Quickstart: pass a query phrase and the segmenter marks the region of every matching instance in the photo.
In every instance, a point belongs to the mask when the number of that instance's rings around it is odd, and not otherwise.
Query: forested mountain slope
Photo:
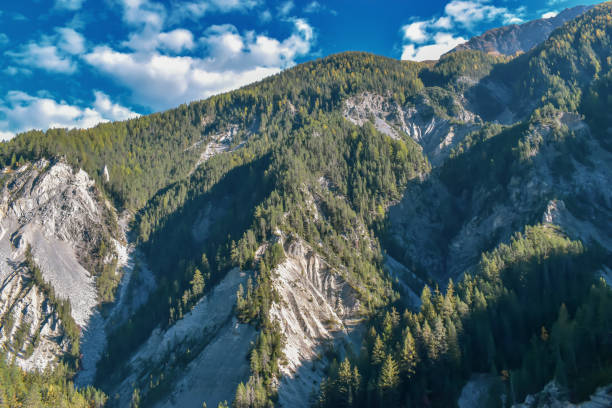
[[[10,200],[19,200],[37,189],[21,189],[15,179],[39,184],[49,165],[64,169],[67,179],[87,180],[84,192],[96,197],[90,210],[108,208],[108,218],[94,218],[95,233],[79,233],[90,244],[75,261],[92,273],[83,275],[97,285],[92,304],[120,299],[100,309],[96,325],[74,318],[83,333],[81,358],[72,358],[73,370],[83,363],[79,384],[92,383],[108,394],[108,406],[215,406],[225,400],[235,406],[447,406],[455,404],[463,386],[474,373],[491,373],[490,404],[499,406],[499,395],[516,404],[555,378],[574,400],[585,399],[598,386],[612,382],[609,341],[611,292],[600,276],[609,278],[611,265],[612,173],[610,94],[612,87],[612,5],[605,2],[557,29],[546,42],[517,57],[496,56],[472,50],[453,52],[434,64],[397,61],[364,53],[345,53],[302,64],[253,85],[161,113],[87,130],[28,132],[0,145]],[[37,256],[45,247],[37,240],[27,240],[32,249],[20,249],[23,289],[29,284],[25,271],[46,270]],[[63,299],[75,300],[75,294],[61,292],[52,278],[44,278]],[[68,191],[60,196],[69,209],[74,202]],[[105,399],[90,389],[80,397]],[[123,282],[113,268],[123,265]]]

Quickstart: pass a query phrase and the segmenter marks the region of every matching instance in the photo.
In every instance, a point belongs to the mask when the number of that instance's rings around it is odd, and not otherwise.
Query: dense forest
[[[475,271],[468,274],[456,285],[450,281],[444,293],[437,288],[432,292],[426,285],[422,293],[420,310],[416,313],[407,310],[400,315],[394,307],[375,318],[362,347],[329,367],[329,378],[322,388],[319,406],[451,406],[466,379],[474,372],[489,372],[500,376],[504,390],[514,403],[522,401],[527,394],[539,391],[552,377],[570,388],[577,399],[586,397],[603,378],[610,378],[610,352],[607,345],[612,315],[610,305],[612,294],[604,283],[596,281],[595,272],[604,259],[599,251],[586,251],[580,243],[571,241],[550,226],[527,227],[524,234],[517,234],[509,245],[503,244],[492,252],[484,254]],[[492,406],[501,406],[498,398]],[[585,378],[584,373],[593,373]]]
[[[61,364],[52,371],[28,373],[24,373],[18,366],[7,362],[7,357],[0,352],[0,407],[36,407],[53,408],[58,407],[77,408],[100,408],[104,406],[107,400],[106,395],[92,387],[79,390],[68,380],[71,370]]]

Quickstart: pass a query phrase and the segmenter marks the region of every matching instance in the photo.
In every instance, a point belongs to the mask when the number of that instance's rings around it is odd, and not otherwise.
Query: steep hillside
[[[486,53],[498,54],[511,56],[520,53],[527,52],[547,39],[550,33],[567,22],[574,19],[592,8],[588,6],[576,6],[576,7],[565,9],[555,16],[550,18],[544,18],[527,22],[522,24],[515,24],[489,30],[479,36],[472,38],[467,42],[456,47],[452,52],[467,50],[477,50]]]
[[[110,396],[108,406],[215,406],[226,401],[236,407],[293,406],[451,406],[459,399],[464,383],[488,371],[495,380],[472,383],[464,394],[481,384],[480,395],[504,396],[517,404],[555,378],[576,402],[612,380],[608,342],[610,290],[598,275],[608,278],[612,252],[611,134],[612,118],[606,109],[612,74],[612,5],[605,2],[559,28],[545,42],[516,58],[468,50],[448,54],[435,64],[403,62],[363,53],[345,53],[302,64],[255,84],[170,111],[84,131],[29,132],[0,145],[0,161],[5,164],[1,250],[3,341],[23,368],[43,367],[63,356],[81,370],[75,378],[80,386],[95,384]],[[114,207],[126,210],[117,222]]]
[[[2,341],[21,366],[28,369],[44,369],[51,363],[56,363],[67,351],[74,358],[79,357],[79,339],[81,329],[86,329],[98,303],[113,301],[113,292],[119,278],[115,269],[118,261],[117,254],[123,244],[119,241],[113,212],[97,192],[92,181],[84,171],[75,171],[63,162],[51,162],[44,160],[24,165],[15,170],[5,169],[2,177],[3,187],[1,209],[2,213],[0,243],[1,259],[0,268],[2,287],[0,309],[2,313]]]

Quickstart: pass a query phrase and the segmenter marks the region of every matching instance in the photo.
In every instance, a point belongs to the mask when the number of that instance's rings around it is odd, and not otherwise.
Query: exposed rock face
[[[134,387],[138,387],[144,395],[150,392],[148,388],[152,373],[154,383],[162,371],[171,391],[153,404],[160,407],[183,406],[201,406],[203,401],[212,407],[225,400],[231,402],[239,382],[246,382],[250,374],[248,356],[252,343],[256,338],[257,332],[253,326],[239,323],[233,313],[239,284],[244,286],[249,273],[234,269],[183,318],[166,330],[156,329],[129,361],[120,382],[111,392],[120,394],[120,404],[128,404]],[[355,290],[309,246],[299,238],[285,240],[286,259],[272,273],[273,285],[282,300],[271,305],[270,318],[277,321],[286,337],[284,362],[281,366],[282,377],[279,386],[279,406],[291,407],[308,406],[311,392],[318,389],[327,362],[320,360],[325,346],[333,344],[340,347],[358,340],[357,330],[360,320],[360,306]]]
[[[480,121],[478,117],[463,106],[462,101],[454,100],[457,111],[454,117],[436,114],[426,96],[421,96],[416,106],[401,106],[389,98],[370,93],[364,93],[345,100],[343,111],[344,117],[356,125],[362,126],[370,120],[377,130],[395,139],[401,139],[403,135],[407,135],[420,145],[430,161],[434,166],[440,164],[450,153],[452,148],[470,133],[480,128]]]
[[[156,402],[156,406],[165,407],[201,407],[203,402],[216,407],[218,403],[227,400],[231,402],[238,383],[247,380],[249,375],[249,363],[247,357],[250,347],[251,341],[255,340],[256,332],[252,326],[238,322],[233,313],[238,285],[246,283],[247,273],[234,269],[208,294],[201,299],[191,311],[167,330],[156,329],[146,343],[142,345],[129,361],[121,382],[114,392],[120,394],[120,406],[129,406],[129,401],[134,387],[139,387],[143,395],[147,393],[151,373],[157,381],[161,372],[172,391]]]
[[[457,404],[458,408],[471,408],[487,406],[487,401],[489,397],[489,393],[490,389],[496,381],[498,381],[496,377],[490,374],[474,374],[462,389]]]
[[[513,405],[512,408],[606,408],[612,406],[612,385],[610,385],[598,388],[588,401],[576,404],[569,402],[567,392],[553,380],[545,386],[543,390],[536,394],[532,395],[528,395],[523,403]]]
[[[510,25],[490,30],[479,36],[472,38],[466,43],[459,45],[450,52],[465,50],[478,50],[487,53],[509,55],[513,55],[519,52],[526,52],[547,39],[551,32],[565,23],[579,16],[591,8],[593,6],[577,6],[572,8],[566,9],[554,17],[545,19],[545,18],[535,20],[519,25]]]
[[[591,135],[586,124],[573,114],[562,114],[556,118],[556,124],[563,127],[588,146],[587,160],[580,162],[567,156],[562,143],[558,143],[549,125],[540,125],[530,130],[525,140],[529,140],[533,147],[528,153],[530,157],[520,164],[522,170],[513,175],[506,186],[478,186],[469,194],[454,195],[449,192],[434,170],[424,182],[416,182],[408,188],[401,202],[389,210],[390,230],[403,253],[393,255],[400,262],[412,261],[443,283],[449,277],[454,278],[477,262],[481,253],[506,240],[524,225],[545,221],[559,225],[574,239],[593,240],[610,249],[612,244],[607,220],[612,219],[612,190],[607,186],[612,177],[612,153],[604,149]],[[561,174],[557,162],[562,158],[572,163],[562,166],[566,174]],[[482,175],[474,175],[475,181]],[[572,207],[565,205],[571,201]]]
[[[0,308],[6,316],[11,315],[21,324],[30,324],[30,332],[25,344],[29,342],[37,343],[31,358],[18,357],[16,361],[26,369],[41,369],[67,349],[60,322],[39,288],[30,285],[31,275],[23,265],[26,248],[30,246],[34,260],[41,270],[43,279],[52,286],[57,297],[70,300],[72,316],[78,325],[85,329],[97,304],[97,295],[94,277],[83,265],[91,256],[103,234],[110,234],[106,206],[98,199],[93,180],[82,170],[75,171],[65,163],[41,160],[33,164],[26,165],[15,171],[4,169],[4,183],[0,205],[0,293]],[[3,326],[2,340],[8,337]],[[107,262],[114,256],[112,249]]]
[[[0,315],[2,319],[2,330],[0,334],[0,344],[4,344],[9,352],[16,357],[16,361],[22,368],[36,370],[43,370],[69,349],[68,339],[64,338],[61,322],[54,310],[49,304],[42,291],[36,286],[31,284],[31,280],[19,269],[4,277],[0,287]],[[19,336],[23,340],[18,340]]]
[[[236,146],[232,149],[232,143],[240,130],[240,126],[233,124],[231,124],[223,131],[210,135],[206,140],[206,144],[204,149],[201,153],[199,158],[192,172],[205,162],[217,154],[235,150],[242,146],[244,142]],[[198,147],[204,140],[192,147]]]
[[[82,332],[80,351],[82,355],[81,362],[81,368],[75,379],[75,383],[81,387],[92,384],[95,378],[98,363],[107,344],[107,333],[127,320],[130,315],[147,300],[149,295],[155,287],[156,283],[152,273],[147,264],[143,253],[131,242],[128,246],[118,245],[118,265],[122,270],[122,276],[120,284],[116,291],[115,302],[109,312],[103,316],[98,309],[91,316],[87,326]],[[125,214],[120,221],[125,236],[128,232]]]
[[[326,344],[340,345],[351,341],[350,336],[358,323],[360,314],[359,310],[360,304],[356,297],[356,292],[347,284],[338,271],[331,268],[316,252],[300,239],[288,239],[284,246],[287,258],[275,270],[273,276],[273,284],[281,299],[280,303],[273,303],[270,311],[271,319],[279,322],[282,333],[287,337],[283,352],[287,363],[281,366],[282,379],[279,388],[279,407],[310,407],[309,397],[316,392],[324,375],[325,362],[319,362]]]

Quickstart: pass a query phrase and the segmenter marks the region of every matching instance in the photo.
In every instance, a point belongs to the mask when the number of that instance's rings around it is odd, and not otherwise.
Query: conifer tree
[[[405,380],[410,379],[415,372],[415,370],[417,363],[417,354],[415,342],[410,330],[405,330],[405,331],[401,353],[400,366],[402,374]]]

